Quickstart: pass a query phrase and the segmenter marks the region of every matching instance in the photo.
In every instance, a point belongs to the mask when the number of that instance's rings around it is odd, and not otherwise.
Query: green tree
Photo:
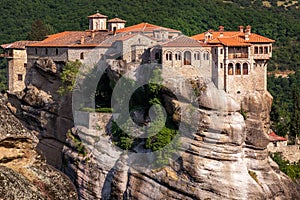
[[[300,135],[300,92],[297,86],[294,85],[293,88],[292,92],[293,102],[293,111],[291,115],[291,117],[290,132],[292,137],[299,137]]]
[[[45,24],[44,23],[40,18],[32,23],[30,33],[29,31],[28,38],[29,40],[38,41],[42,40],[49,34],[50,30],[49,31],[50,26]]]
[[[78,60],[74,61],[70,61],[63,67],[63,71],[61,72],[60,77],[62,82],[62,86],[59,88],[58,92],[60,95],[64,95],[67,93],[72,91],[74,87],[77,75],[78,75],[79,69],[82,65],[82,63]]]

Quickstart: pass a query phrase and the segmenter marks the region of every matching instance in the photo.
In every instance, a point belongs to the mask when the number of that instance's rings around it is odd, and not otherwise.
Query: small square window
[[[22,74],[18,74],[18,81],[22,81],[23,79],[23,75]]]
[[[24,68],[27,68],[27,63],[24,63]]]

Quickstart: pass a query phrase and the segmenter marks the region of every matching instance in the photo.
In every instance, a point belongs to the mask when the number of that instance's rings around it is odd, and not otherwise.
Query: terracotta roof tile
[[[39,42],[40,41],[16,41],[16,42],[8,44],[4,44],[0,46],[4,49],[25,49],[25,46]]]
[[[198,41],[192,38],[188,37],[184,35],[180,35],[182,36],[179,36],[175,38],[170,41],[167,42],[161,45],[164,47],[198,47],[203,46]]]
[[[176,32],[181,33],[180,31],[172,29],[159,26],[147,23],[141,23],[139,24],[138,24],[121,29],[117,30],[118,33],[123,32],[152,32],[157,29],[160,28],[162,28],[170,32]]]
[[[283,137],[277,135],[273,132],[272,131],[269,135],[268,133],[270,141],[274,142],[279,141],[287,141],[287,139]]]
[[[209,31],[212,35],[212,39],[207,41],[207,43],[212,44],[222,44],[226,46],[246,46],[250,44],[248,43],[271,43],[275,42],[275,41],[266,37],[253,33],[252,32],[249,36],[248,34],[248,40],[245,39],[246,35],[245,32],[237,31],[226,31],[222,32],[216,31]],[[204,41],[205,39],[205,33],[200,33],[202,34],[195,35],[191,37],[199,41]]]
[[[126,20],[123,20],[119,18],[113,18],[115,19],[111,19],[106,22],[110,23],[126,23]]]
[[[95,47],[102,43],[106,38],[110,37],[109,33],[107,32],[94,32],[94,36],[92,39],[92,32],[88,31],[67,31],[59,33],[51,35],[49,35],[45,40],[32,44],[26,46],[37,47],[91,47]],[[81,39],[82,35],[84,38],[84,42],[85,43],[81,44]]]
[[[97,12],[98,13],[88,16],[88,18],[107,18],[107,16],[101,14]]]

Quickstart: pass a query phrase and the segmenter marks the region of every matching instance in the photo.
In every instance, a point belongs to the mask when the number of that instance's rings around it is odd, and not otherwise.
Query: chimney
[[[251,35],[251,26],[249,25],[247,26],[246,27],[245,34],[250,35]]]
[[[243,33],[244,31],[244,26],[239,26],[238,29],[239,27],[239,31]]]
[[[224,26],[219,26],[219,32],[224,32]]]
[[[81,36],[80,44],[84,44],[85,41],[84,36]]]

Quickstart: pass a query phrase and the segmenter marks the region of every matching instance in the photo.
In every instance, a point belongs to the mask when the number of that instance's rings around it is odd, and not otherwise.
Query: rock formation
[[[0,95],[0,116],[1,120],[0,127],[0,199],[61,199],[78,199],[75,187],[68,177],[45,162],[42,155],[37,152],[36,147],[38,140],[35,134],[37,132],[30,131],[22,125],[22,124],[10,111],[16,112],[16,110],[7,100],[4,95]]]
[[[82,126],[72,128],[71,96],[60,97],[56,92],[60,85],[59,75],[60,67],[54,67],[50,61],[51,74],[36,65],[29,70],[27,80],[27,87],[21,95],[10,96],[11,109],[30,128],[37,131],[40,141],[40,148],[44,153],[48,162],[65,172],[76,185],[80,199],[241,199],[299,199],[300,195],[299,187],[292,182],[287,176],[280,172],[277,165],[270,159],[266,148],[269,141],[266,134],[269,129],[269,114],[272,102],[272,98],[268,92],[250,92],[237,96],[233,96],[217,89],[210,81],[202,80],[193,87],[197,94],[193,100],[193,111],[186,105],[191,92],[183,87],[189,82],[181,82],[177,88],[173,83],[167,86],[174,91],[183,91],[179,100],[166,90],[163,95],[166,112],[173,115],[173,120],[188,124],[192,124],[194,128],[191,133],[183,133],[179,143],[185,147],[179,152],[181,156],[174,160],[170,160],[170,164],[156,169],[147,169],[143,170],[130,164],[130,155],[116,147],[111,141],[109,128],[111,121],[110,116],[99,118],[99,124],[93,128]],[[116,71],[107,72],[111,79],[116,82],[117,78],[113,77]],[[174,83],[180,82],[180,78],[174,78]],[[58,156],[63,153],[63,157]],[[54,160],[53,155],[57,156]]]

